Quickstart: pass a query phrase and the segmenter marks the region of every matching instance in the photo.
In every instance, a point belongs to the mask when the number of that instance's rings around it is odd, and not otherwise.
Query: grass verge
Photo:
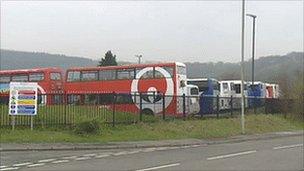
[[[144,123],[128,125],[118,125],[114,128],[110,126],[102,125],[101,132],[95,135],[85,135],[83,136],[75,134],[72,130],[63,127],[51,128],[37,128],[32,131],[30,129],[18,128],[13,131],[8,128],[1,128],[1,137],[0,142],[3,143],[57,143],[61,142],[80,143],[88,143],[92,142],[97,143],[103,143],[117,141],[128,141],[151,140],[178,139],[191,138],[205,139],[222,138],[241,134],[240,127],[240,118],[221,118],[219,119],[187,120],[188,121],[179,120],[175,120],[167,122]],[[303,130],[304,127],[303,122],[285,119],[280,115],[265,115],[262,114],[258,115],[246,115],[246,134],[256,134],[269,132],[284,131]]]

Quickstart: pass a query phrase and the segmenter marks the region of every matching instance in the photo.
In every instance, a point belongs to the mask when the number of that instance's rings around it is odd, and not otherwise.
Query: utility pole
[[[255,49],[255,27],[256,17],[258,16],[251,14],[247,14],[245,15],[253,18],[253,31],[252,35],[253,33],[252,38],[252,85],[254,85],[254,65]]]
[[[136,55],[134,56],[138,58],[138,64],[142,63],[141,62],[142,55]]]
[[[245,0],[242,0],[242,22],[241,27],[242,25],[241,32],[241,122],[242,134],[245,134],[245,125],[244,110],[245,112],[244,105],[244,41],[245,23]]]

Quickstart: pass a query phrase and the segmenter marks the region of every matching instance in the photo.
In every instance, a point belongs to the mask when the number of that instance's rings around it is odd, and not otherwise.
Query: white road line
[[[74,159],[78,157],[79,156],[69,156],[65,157],[62,157],[62,159]]]
[[[40,160],[37,162],[41,163],[50,162],[57,160],[53,158],[51,159],[46,159]]]
[[[0,171],[14,170],[16,170],[20,168],[18,167],[7,167],[9,168],[4,168],[0,169]]]
[[[87,157],[92,157],[98,155],[96,154],[85,154],[82,156]]]
[[[169,148],[167,147],[160,147],[155,150],[167,150]]]
[[[130,151],[126,153],[128,154],[133,154],[141,152],[138,150],[134,151]]]
[[[74,159],[78,161],[83,160],[87,160],[92,158],[89,157],[82,157]]]
[[[123,151],[121,152],[111,154],[115,156],[124,155],[128,153],[129,152],[125,151]]]
[[[9,166],[6,166],[2,165],[1,167],[0,165],[0,169],[8,167]]]
[[[245,155],[257,152],[256,150],[251,150],[253,151],[248,151],[237,153],[230,154],[218,156],[207,158],[207,160],[211,160],[220,159],[232,157],[243,155]]]
[[[138,171],[147,171],[160,169],[164,168],[177,166],[181,164],[179,163],[173,163],[175,164],[171,164],[159,166],[153,167],[143,169],[135,170]]]
[[[304,145],[302,144],[293,144],[295,145],[282,146],[278,146],[273,148],[274,150],[281,149],[291,148],[300,147]]]
[[[34,164],[30,162],[27,162],[23,163],[13,164],[14,168],[16,166],[23,166],[32,164]]]
[[[94,157],[96,158],[101,158],[111,156],[108,154],[102,154],[104,155],[98,155]]]
[[[68,160],[58,160],[56,161],[51,162],[54,164],[61,163],[65,163],[70,161]]]
[[[26,167],[33,167],[42,166],[46,164],[44,163],[38,163],[36,164],[29,165]]]

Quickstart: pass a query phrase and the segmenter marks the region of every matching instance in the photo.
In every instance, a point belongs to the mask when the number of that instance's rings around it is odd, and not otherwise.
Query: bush
[[[96,134],[100,132],[101,128],[101,123],[96,119],[88,119],[90,120],[80,121],[78,124],[77,122],[74,130],[74,132],[77,134],[83,134],[81,135],[88,134]]]

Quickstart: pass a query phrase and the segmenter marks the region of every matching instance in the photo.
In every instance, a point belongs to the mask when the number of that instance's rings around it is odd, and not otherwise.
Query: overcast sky
[[[92,1],[88,2],[82,1],[28,1],[1,1],[1,49],[6,49],[52,53],[88,57],[94,59],[100,58],[108,50],[112,50],[119,60],[136,62],[135,54],[143,54],[143,60],[154,60],[202,62],[210,62],[225,61],[236,62],[240,61],[241,11],[241,1],[192,1],[188,2],[178,1],[146,1],[142,2],[136,1],[123,2],[115,1],[110,2],[102,1]],[[303,51],[303,1],[246,1],[246,11],[257,15],[257,56],[273,55],[277,54],[282,55],[292,51]],[[246,59],[251,58],[251,43],[252,19],[246,17]]]

